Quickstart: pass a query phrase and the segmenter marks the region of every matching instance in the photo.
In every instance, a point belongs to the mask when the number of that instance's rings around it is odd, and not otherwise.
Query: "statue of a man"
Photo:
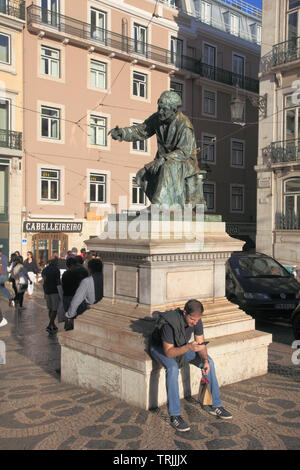
[[[172,91],[164,91],[158,101],[158,111],[145,120],[142,124],[121,128],[117,126],[109,132],[114,140],[133,142],[144,140],[156,134],[158,150],[154,160],[143,167],[136,175],[136,182],[143,189],[151,203],[170,207],[179,206],[183,208],[186,203],[190,203],[194,206],[204,202],[202,184],[199,175],[205,173],[199,169],[197,157],[196,142],[193,126],[189,119],[178,110],[183,105],[180,96]]]

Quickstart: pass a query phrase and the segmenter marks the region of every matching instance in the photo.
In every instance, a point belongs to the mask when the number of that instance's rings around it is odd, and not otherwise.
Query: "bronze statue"
[[[117,126],[109,132],[114,140],[133,142],[147,139],[156,134],[158,150],[154,160],[143,167],[136,175],[136,182],[143,189],[151,203],[169,208],[179,206],[183,208],[185,204],[192,204],[193,209],[198,204],[205,204],[203,193],[201,174],[206,173],[200,169],[198,163],[196,141],[193,126],[189,119],[178,110],[182,105],[181,97],[174,91],[164,91],[158,101],[158,111],[145,120],[142,124],[121,128]]]

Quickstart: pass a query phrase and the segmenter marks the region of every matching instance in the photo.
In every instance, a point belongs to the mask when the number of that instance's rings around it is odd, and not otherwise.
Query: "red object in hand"
[[[204,377],[201,378],[201,383],[204,384],[208,384],[209,382],[209,380],[208,380]]]

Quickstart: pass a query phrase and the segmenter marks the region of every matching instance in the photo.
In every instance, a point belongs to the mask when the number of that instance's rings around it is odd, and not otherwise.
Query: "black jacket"
[[[183,313],[178,307],[176,310],[172,310],[164,312],[158,312],[159,314],[158,318],[156,322],[154,330],[152,334],[152,340],[153,344],[158,345],[162,345],[161,334],[161,330],[164,325],[168,324],[172,327],[174,336],[175,347],[179,347],[183,346],[187,344],[185,333],[185,325]],[[178,364],[179,368],[182,368],[186,363],[185,353],[184,355],[176,356],[175,358]]]

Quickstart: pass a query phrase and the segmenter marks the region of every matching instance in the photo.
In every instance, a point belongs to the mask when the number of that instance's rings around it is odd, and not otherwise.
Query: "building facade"
[[[278,0],[275,4],[270,0],[264,0],[263,7],[262,54],[260,80],[260,95],[268,95],[268,110],[267,117],[260,122],[259,131],[259,149],[258,160],[256,168],[258,184],[257,203],[257,249],[276,258],[285,265],[300,265],[300,203],[299,120],[300,105],[299,96],[300,88],[299,73],[300,50],[299,46],[300,0]]]
[[[0,245],[5,254],[20,248],[22,234],[21,225],[22,203],[22,179],[21,175],[23,160],[22,142],[23,126],[23,58],[22,54],[23,46],[23,31],[25,24],[25,9],[24,2],[17,0],[12,1],[8,0],[0,2],[0,120]]]
[[[253,124],[242,128],[230,122],[230,103],[238,87],[240,96],[258,95],[257,77],[260,51],[260,12],[250,8],[242,1],[208,1],[102,0],[34,0],[26,1],[26,27],[24,33],[24,149],[25,161],[22,224],[23,251],[30,249],[41,259],[45,260],[55,252],[64,253],[74,246],[80,249],[88,238],[99,235],[105,219],[112,208],[118,212],[143,209],[148,203],[135,181],[136,172],[156,156],[156,138],[134,144],[112,141],[107,132],[116,125],[125,126],[140,122],[157,110],[157,99],[164,90],[173,89],[182,96],[184,113],[190,117],[195,127],[200,165],[209,169],[204,188],[209,213],[222,214],[230,232],[238,236],[255,236],[255,216],[256,210],[254,156],[257,152],[257,110],[247,103],[245,120]]]

